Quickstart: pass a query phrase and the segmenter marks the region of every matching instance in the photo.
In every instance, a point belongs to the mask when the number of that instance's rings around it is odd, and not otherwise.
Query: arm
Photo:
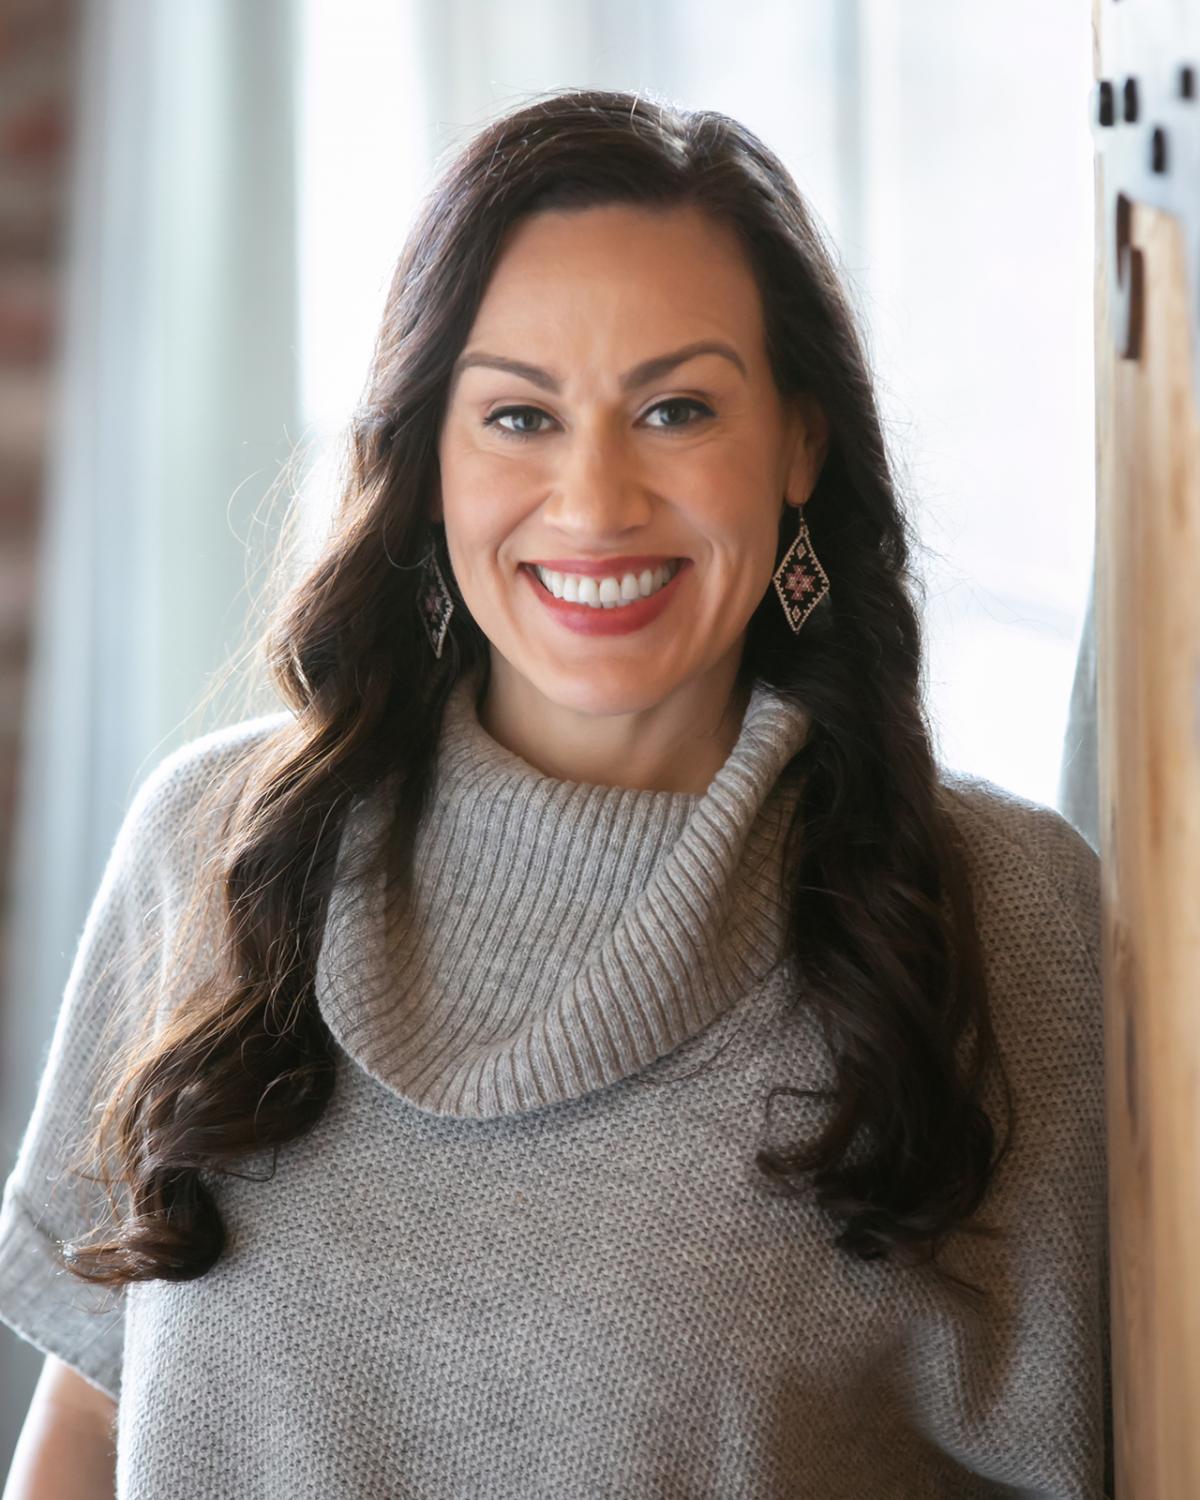
[[[47,1355],[14,1454],[13,1463],[0,1500],[112,1500],[116,1487],[116,1458],[113,1437],[117,1404],[55,1355]]]

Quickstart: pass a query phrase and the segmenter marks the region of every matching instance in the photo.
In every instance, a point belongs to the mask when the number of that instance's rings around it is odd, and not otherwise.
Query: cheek
[[[764,470],[762,453],[754,446],[741,441],[707,443],[687,456],[686,467],[679,465],[674,488],[681,499],[686,495],[689,506],[697,515],[710,519],[713,526],[723,531],[738,526],[745,528],[748,516],[755,511],[771,511],[775,489],[773,477]]]
[[[778,533],[778,521],[775,507],[765,494],[748,491],[744,483],[725,487],[715,486],[710,475],[705,481],[703,489],[697,488],[689,492],[688,519],[695,530],[708,537],[714,548],[744,566],[773,555]]]
[[[455,574],[464,590],[474,587],[486,589],[502,574],[511,573],[517,554],[512,539],[520,524],[521,516],[497,501],[495,497],[475,493],[460,496],[458,505],[448,503],[445,508],[447,546]]]
[[[490,454],[457,451],[448,454],[441,464],[441,488],[444,511],[449,521],[465,539],[470,538],[473,545],[486,545],[489,538],[497,542],[522,519],[541,492],[528,463]]]

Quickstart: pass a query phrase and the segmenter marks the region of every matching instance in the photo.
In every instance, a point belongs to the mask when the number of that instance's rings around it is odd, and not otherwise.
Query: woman
[[[287,710],[195,740],[159,765],[129,811],[81,942],[34,1117],[4,1199],[0,1317],[109,1398],[122,1496],[248,1496],[1098,1497],[1107,1481],[1110,1419],[1098,879],[1095,853],[1057,812],[936,764],[920,699],[921,648],[907,524],[897,502],[862,347],[830,254],[781,161],[737,122],[620,93],[561,91],[490,124],[449,167],[419,214],[390,291],[334,530],[267,641]],[[60,1170],[65,1141],[82,1141],[72,1174]]]

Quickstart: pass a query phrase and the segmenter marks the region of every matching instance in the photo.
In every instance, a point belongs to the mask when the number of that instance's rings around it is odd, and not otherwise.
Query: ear
[[[804,503],[815,487],[827,455],[829,442],[829,422],[826,412],[811,394],[795,394],[790,401],[789,443],[789,461],[786,479],[786,492],[796,505]]]

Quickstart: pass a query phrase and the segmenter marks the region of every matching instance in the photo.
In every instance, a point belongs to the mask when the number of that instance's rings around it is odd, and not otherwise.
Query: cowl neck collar
[[[442,716],[432,794],[418,833],[411,898],[400,912],[387,914],[382,871],[363,883],[341,877],[351,853],[384,832],[389,803],[382,789],[361,800],[347,816],[317,969],[317,1003],[338,1044],[369,1074],[415,1107],[440,1115],[486,1119],[566,1102],[640,1071],[700,1031],[764,978],[781,959],[787,920],[781,882],[783,843],[797,796],[794,781],[780,774],[808,737],[809,713],[760,682],[754,683],[736,744],[703,794],[603,786],[549,777],[491,738],[477,719],[474,679],[456,682]]]

